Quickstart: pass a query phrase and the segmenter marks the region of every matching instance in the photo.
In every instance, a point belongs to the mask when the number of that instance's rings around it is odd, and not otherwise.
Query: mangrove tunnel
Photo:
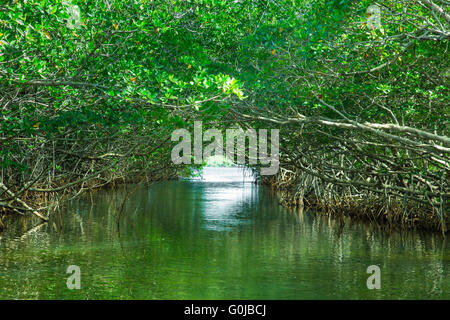
[[[81,1],[47,0],[5,0],[0,2],[0,298],[116,298],[195,299],[448,298],[450,257],[448,246],[450,179],[449,93],[450,67],[450,2],[443,0],[235,0],[91,0]],[[52,285],[54,274],[71,263],[89,271],[90,288],[67,291],[65,282]],[[365,288],[365,277],[351,278],[350,272],[379,262],[386,271],[385,279],[391,288],[374,292]],[[94,275],[100,268],[105,276]]]

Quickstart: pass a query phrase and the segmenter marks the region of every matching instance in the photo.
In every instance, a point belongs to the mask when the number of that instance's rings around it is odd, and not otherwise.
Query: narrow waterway
[[[204,179],[155,183],[148,186],[128,186],[115,191],[105,190],[69,202],[61,212],[53,215],[51,221],[31,229],[29,220],[20,219],[10,223],[9,228],[0,235],[0,299],[6,299],[401,299],[450,299],[450,251],[447,240],[439,235],[414,232],[382,232],[366,223],[351,223],[312,213],[302,213],[280,207],[275,196],[263,187],[256,185],[238,169],[206,168]],[[80,266],[81,274],[81,289],[68,290],[66,269],[70,265]],[[366,282],[369,275],[366,269],[372,265],[380,266],[381,273],[381,289],[368,290]]]

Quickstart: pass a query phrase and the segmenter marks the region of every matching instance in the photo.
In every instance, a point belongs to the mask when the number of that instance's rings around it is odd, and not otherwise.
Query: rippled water
[[[252,183],[252,179],[232,169],[206,169],[204,180],[162,182],[146,186],[128,186],[117,191],[106,190],[69,202],[60,214],[55,213],[50,222],[34,227],[29,220],[19,219],[10,222],[9,228],[0,235],[0,299],[255,299],[449,299],[450,251],[447,240],[438,235],[409,232],[397,233],[382,232],[366,224],[345,222],[324,216],[287,210],[278,205],[276,199],[268,190]],[[81,271],[81,290],[69,290],[66,285],[66,268],[70,265],[78,265]],[[381,290],[369,290],[365,284],[369,275],[366,271],[369,265],[378,265],[381,270]]]

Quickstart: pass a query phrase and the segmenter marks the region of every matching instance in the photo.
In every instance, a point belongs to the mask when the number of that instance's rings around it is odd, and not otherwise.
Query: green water
[[[54,213],[50,222],[33,228],[29,219],[18,219],[10,222],[7,230],[0,234],[0,299],[413,299],[450,299],[450,251],[447,240],[438,235],[408,232],[381,232],[366,224],[345,222],[318,215],[287,210],[279,206],[274,196],[264,188],[249,183],[225,182],[173,181],[138,187],[132,186],[116,191],[106,190],[71,201],[59,213]],[[66,268],[70,265],[78,265],[81,271],[81,290],[68,290]],[[367,268],[371,265],[378,265],[381,270],[381,290],[367,289]],[[122,214],[120,209],[126,194],[128,194]]]

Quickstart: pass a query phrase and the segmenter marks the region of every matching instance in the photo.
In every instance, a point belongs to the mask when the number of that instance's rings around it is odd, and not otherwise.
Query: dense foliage
[[[442,0],[385,0],[377,2],[381,23],[368,23],[377,12],[372,1],[328,0],[257,0],[253,1],[199,0],[131,0],[49,1],[5,1],[0,7],[0,158],[1,164],[0,207],[19,213],[29,211],[44,217],[54,201],[37,208],[31,204],[62,191],[79,191],[137,177],[149,180],[171,178],[187,168],[175,166],[170,162],[171,132],[177,128],[191,128],[194,119],[202,120],[205,126],[227,127],[281,128],[281,170],[278,176],[263,180],[291,192],[294,198],[337,207],[345,195],[350,206],[369,206],[380,218],[414,224],[416,220],[426,220],[445,231],[448,220],[446,209],[449,194],[448,81],[450,74],[448,47],[450,17],[447,2]]]

